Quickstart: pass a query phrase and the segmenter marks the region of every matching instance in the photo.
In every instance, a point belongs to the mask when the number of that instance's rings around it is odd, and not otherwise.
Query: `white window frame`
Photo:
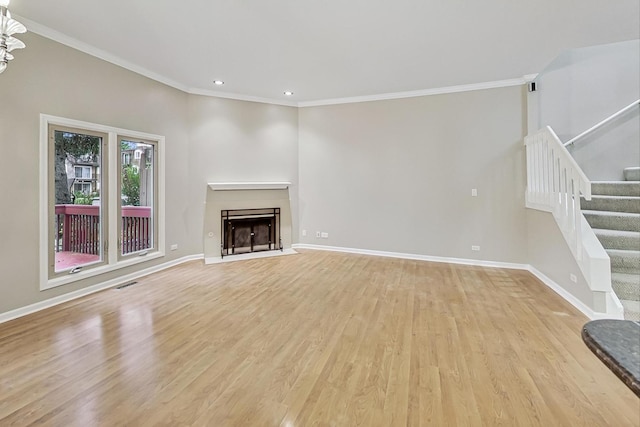
[[[91,183],[86,181],[75,181],[73,184],[73,192],[74,194],[79,191],[80,192],[87,195],[91,194]],[[83,188],[85,187],[86,186],[88,187],[88,191],[85,192]],[[75,188],[79,186],[83,189],[78,190]]]
[[[165,141],[164,136],[129,130],[49,115],[40,114],[40,151],[39,155],[40,167],[39,187],[40,201],[40,214],[39,218],[40,234],[39,260],[40,274],[40,291],[50,289],[123,268],[138,264],[165,256],[165,157],[164,153]],[[120,154],[118,143],[118,135],[125,135],[134,138],[157,141],[158,152],[156,160],[157,174],[157,208],[156,217],[158,230],[157,241],[157,249],[142,256],[121,258],[119,254],[118,242],[119,222],[118,202],[108,203],[108,212],[105,219],[107,223],[107,238],[108,246],[105,255],[105,264],[101,266],[58,277],[49,278],[49,220],[48,216],[49,208],[48,186],[50,169],[48,151],[50,147],[48,139],[49,125],[69,127],[90,131],[106,133],[108,136],[106,156],[112,161],[107,162],[109,180],[119,179],[120,175],[117,168],[120,163],[117,159]],[[117,201],[119,197],[117,183],[112,183],[108,187],[108,200]]]
[[[157,155],[159,151],[158,145],[155,141],[147,140],[127,134],[123,135],[119,134],[117,144],[119,153],[122,141],[127,141],[131,142],[147,144],[152,147],[154,152],[153,157],[152,182],[152,203],[151,207],[153,213],[157,208],[156,197],[157,187],[156,183],[158,175],[156,170],[157,166]],[[152,240],[153,244],[151,248],[141,249],[137,251],[123,254],[122,249],[123,242],[119,241],[119,255],[121,259],[138,256],[143,252],[155,251],[157,244],[157,230],[155,217],[153,218],[151,230],[152,234]],[[122,164],[119,164],[117,168],[119,172],[119,177],[117,178],[118,194],[122,195]],[[119,213],[123,209],[122,200],[122,196],[117,199]],[[136,173],[140,172],[139,166],[134,164],[128,164],[134,169]],[[136,148],[135,153],[138,153],[137,159],[140,160],[142,151]],[[122,222],[120,220],[119,224],[121,229]],[[123,232],[120,229],[119,233]]]
[[[93,177],[92,170],[91,166],[80,165],[76,165],[75,167],[74,165],[74,175],[76,180],[91,180]],[[80,176],[77,176],[76,171],[78,169],[82,170]],[[87,170],[89,171],[88,175],[90,176],[86,177],[84,175],[84,171]]]

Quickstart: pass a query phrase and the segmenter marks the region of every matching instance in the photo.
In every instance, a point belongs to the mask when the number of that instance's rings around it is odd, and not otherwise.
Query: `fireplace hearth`
[[[247,209],[221,210],[222,239],[221,246],[221,257],[239,254],[277,250],[283,250],[280,232],[280,208],[261,208],[257,209]]]

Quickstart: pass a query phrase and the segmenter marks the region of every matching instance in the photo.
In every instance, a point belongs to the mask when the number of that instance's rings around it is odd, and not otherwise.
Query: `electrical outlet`
[[[170,246],[170,250],[173,251],[177,250],[178,248],[178,244],[173,244]]]
[[[322,232],[321,234],[321,238],[327,239],[329,236],[328,232]]]
[[[302,230],[302,236],[305,237],[307,236],[307,230]]]
[[[480,251],[480,246],[473,245],[472,247],[471,245],[471,250],[474,251]]]
[[[472,197],[477,197],[478,193],[477,192],[477,188],[476,190],[475,188],[471,190],[471,193]]]
[[[321,238],[321,233],[320,231],[316,231],[316,238]]]
[[[570,279],[573,283],[577,283],[577,276],[574,274],[570,274]]]

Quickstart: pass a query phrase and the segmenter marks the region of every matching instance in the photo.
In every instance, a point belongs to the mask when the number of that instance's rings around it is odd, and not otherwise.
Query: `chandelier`
[[[20,49],[25,47],[25,43],[11,36],[14,34],[27,32],[25,26],[12,18],[8,8],[10,0],[0,0],[0,73],[4,72],[7,68],[8,62],[14,58],[11,52],[15,49]]]

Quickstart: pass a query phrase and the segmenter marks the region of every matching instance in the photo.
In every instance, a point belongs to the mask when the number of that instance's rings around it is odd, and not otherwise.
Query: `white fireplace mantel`
[[[292,184],[289,182],[215,182],[213,183],[208,183],[209,188],[214,191],[244,190],[263,190],[286,189]]]

